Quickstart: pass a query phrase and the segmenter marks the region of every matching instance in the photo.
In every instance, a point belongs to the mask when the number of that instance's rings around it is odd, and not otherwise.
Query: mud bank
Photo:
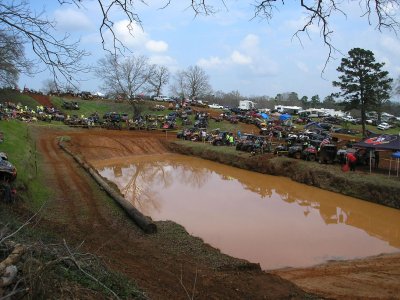
[[[195,156],[240,168],[265,174],[288,177],[297,182],[302,183],[349,196],[394,208],[400,209],[400,182],[396,179],[392,179],[386,178],[382,175],[368,174],[361,172],[350,173],[341,171],[339,165],[322,165],[315,162],[309,162],[282,157],[275,157],[271,154],[267,154],[254,156],[238,152],[234,154],[217,150],[215,147],[205,144],[200,146],[198,143],[184,142],[167,142],[166,145],[170,151],[182,154]]]

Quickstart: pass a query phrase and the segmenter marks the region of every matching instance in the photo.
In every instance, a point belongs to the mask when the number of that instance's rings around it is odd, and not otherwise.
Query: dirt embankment
[[[166,143],[170,151],[187,155],[194,155],[203,158],[240,168],[265,174],[288,177],[295,181],[327,190],[335,192],[395,208],[400,209],[400,183],[397,179],[381,181],[376,180],[371,176],[367,174],[360,176],[360,173],[342,173],[338,166],[326,165],[321,165],[315,162],[312,163],[299,160],[275,157],[271,154],[258,155],[253,157],[236,155],[205,148],[194,147],[180,143],[173,142],[171,143]]]
[[[50,97],[46,95],[34,94],[29,94],[29,96],[36,100],[40,105],[47,107],[53,107],[53,105],[51,101],[50,102]]]

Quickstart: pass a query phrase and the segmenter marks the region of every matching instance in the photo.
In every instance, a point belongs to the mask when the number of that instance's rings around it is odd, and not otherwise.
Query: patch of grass
[[[173,142],[179,144],[183,145],[188,148],[192,149],[193,152],[202,152],[206,150],[212,151],[214,152],[228,154],[242,157],[245,156],[250,156],[250,154],[246,152],[238,151],[235,148],[235,146],[215,146],[209,143],[195,142],[181,140],[177,140]]]
[[[236,124],[232,124],[226,121],[218,122],[213,121],[215,120],[210,120],[208,130],[213,130],[218,128],[222,131],[227,131],[235,133],[239,130],[240,130],[240,127],[241,123]]]
[[[130,104],[125,102],[123,103],[117,103],[113,101],[109,100],[88,100],[74,99],[55,97],[51,97],[51,101],[54,106],[62,111],[67,114],[71,115],[75,114],[79,116],[81,115],[88,116],[93,113],[97,112],[101,118],[106,112],[128,113],[131,117],[133,112]],[[66,110],[62,108],[63,101],[74,101],[78,102],[80,109],[78,110]]]
[[[35,108],[38,104],[39,106],[38,102],[29,96],[28,95],[19,93],[19,92],[8,89],[0,89],[0,103],[3,103],[7,101],[10,101],[16,104],[20,103],[21,105],[30,107],[31,108]]]
[[[9,160],[17,169],[17,179],[14,183],[22,197],[30,200],[26,203],[36,209],[42,205],[47,200],[50,195],[50,191],[45,188],[46,185],[42,181],[42,172],[39,166],[39,162],[40,158],[36,150],[36,142],[31,139],[28,125],[19,121],[13,120],[11,121],[4,121],[0,122],[0,129],[4,135],[4,142],[0,146],[0,151],[7,153]]]
[[[121,299],[146,299],[145,295],[140,291],[135,284],[122,274],[114,271],[110,272],[108,269],[105,273],[104,266],[97,264],[93,264],[90,269],[90,274],[97,278],[101,283],[109,288],[117,294]],[[55,269],[53,276],[59,278],[59,280],[67,280],[71,282],[75,282],[84,287],[99,292],[110,297],[114,297],[109,291],[99,284],[85,275],[77,269],[64,267],[60,265]]]

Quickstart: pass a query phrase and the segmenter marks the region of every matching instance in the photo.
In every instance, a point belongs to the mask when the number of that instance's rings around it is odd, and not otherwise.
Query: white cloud
[[[228,72],[236,72],[238,71],[249,78],[270,76],[276,74],[278,69],[278,64],[270,59],[265,53],[265,50],[260,48],[259,37],[253,34],[249,34],[239,43],[241,51],[234,49],[225,59],[217,56],[213,56],[209,58],[203,58],[198,61],[198,65],[205,68]]]
[[[130,24],[128,20],[123,20],[115,23],[113,29],[117,38],[125,45],[129,47],[130,46],[135,47],[143,45],[147,42],[148,38],[147,34],[143,31],[141,27],[134,23]]]
[[[300,16],[300,17],[296,19],[288,20],[285,23],[286,27],[295,32],[298,30],[301,30],[308,22],[309,21],[306,16]],[[312,24],[307,27],[307,31],[310,33],[318,33],[319,35],[320,30],[317,25],[313,24]]]
[[[146,44],[146,48],[150,51],[155,52],[164,52],[168,50],[168,45],[166,42],[162,41],[149,40]]]
[[[93,29],[93,25],[87,16],[81,11],[69,8],[67,9],[59,9],[54,12],[54,17],[57,23],[57,28],[68,31],[90,30]]]
[[[208,59],[203,58],[198,61],[197,64],[198,65],[205,68],[212,68],[220,66],[226,64],[221,58],[217,57],[211,57]]]
[[[380,43],[386,50],[397,56],[400,51],[400,42],[392,37],[386,36],[382,36]]]
[[[170,57],[172,56],[162,55],[154,55],[156,56],[152,56],[149,58],[149,62],[152,64],[162,65],[170,68],[170,71],[176,70],[178,65],[178,64],[175,58]]]
[[[241,48],[245,50],[245,51],[249,51],[259,46],[259,38],[257,35],[253,34],[249,34],[242,40],[241,44]]]
[[[148,34],[138,25],[134,23],[130,24],[128,20],[122,20],[115,23],[113,29],[117,38],[127,47],[130,48],[140,49],[158,53],[167,51],[169,47],[167,42],[160,40],[152,40]],[[110,33],[108,33],[108,42],[111,37]]]
[[[310,72],[309,71],[309,69],[307,65],[303,62],[297,62],[296,65],[300,70],[306,73]]]
[[[247,65],[251,63],[252,62],[252,58],[243,54],[236,50],[231,54],[230,59],[231,59],[233,63],[243,65]]]

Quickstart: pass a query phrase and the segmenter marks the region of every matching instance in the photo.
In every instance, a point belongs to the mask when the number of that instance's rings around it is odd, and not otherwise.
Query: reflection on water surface
[[[349,259],[399,251],[400,247],[400,211],[353,198],[296,183],[286,178],[265,175],[242,170],[196,158],[171,154],[134,157],[130,159],[92,162],[102,176],[116,183],[126,198],[145,214],[150,216],[155,220],[172,220],[184,226],[190,234],[201,237],[208,243],[227,254],[260,263],[263,269],[274,269],[284,267],[297,267],[314,265],[333,259]]]

